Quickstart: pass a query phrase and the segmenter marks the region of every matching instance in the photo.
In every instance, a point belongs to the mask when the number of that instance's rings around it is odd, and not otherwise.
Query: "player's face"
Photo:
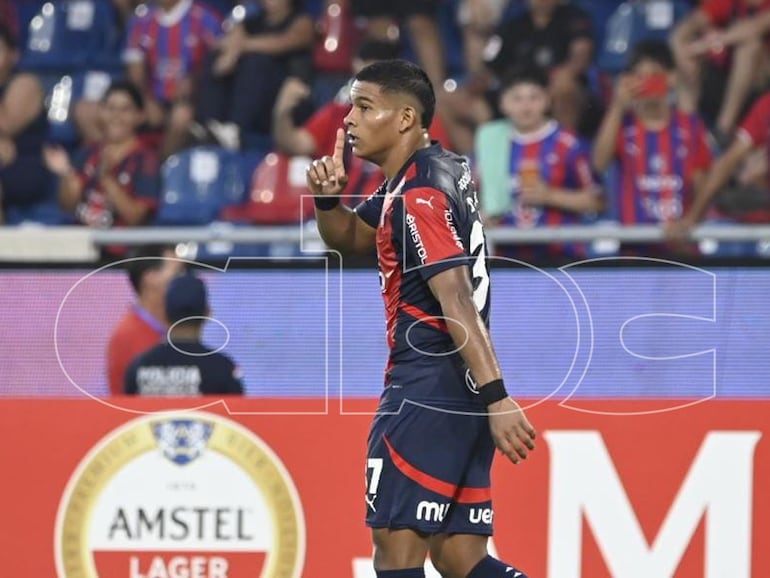
[[[129,139],[134,136],[136,128],[142,121],[142,113],[136,106],[130,96],[124,92],[117,91],[108,95],[102,106],[102,121],[105,128],[105,134],[107,142],[121,142]]]
[[[401,110],[398,100],[394,95],[382,94],[378,85],[367,82],[355,81],[351,87],[351,109],[344,120],[348,137],[348,142],[356,156],[375,162],[382,160],[395,145],[399,135],[399,122]]]
[[[549,103],[549,98],[545,88],[533,83],[521,83],[508,88],[501,96],[501,109],[520,132],[527,132],[538,129],[545,122]]]

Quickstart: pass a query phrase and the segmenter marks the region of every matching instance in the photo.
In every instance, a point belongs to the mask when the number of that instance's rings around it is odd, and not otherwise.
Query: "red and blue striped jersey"
[[[689,114],[673,108],[668,126],[661,130],[649,130],[635,114],[630,113],[625,116],[616,144],[616,154],[620,162],[620,187],[618,203],[619,219],[624,224],[658,224],[678,219],[686,212],[694,197],[694,179],[698,173],[707,169],[712,161],[712,154],[705,126],[698,114]]]
[[[381,288],[385,305],[387,325],[387,338],[390,354],[386,380],[390,379],[390,372],[395,366],[417,362],[429,364],[434,360],[458,351],[450,335],[438,301],[426,282],[435,275],[454,267],[467,267],[474,288],[473,299],[482,317],[486,322],[489,310],[489,279],[483,226],[479,216],[477,195],[469,166],[464,158],[444,150],[435,142],[431,147],[418,150],[390,183],[386,183],[356,208],[357,216],[376,230],[376,242]]]
[[[190,0],[183,0],[169,12],[164,12],[157,6],[140,6],[128,25],[127,45],[124,57],[126,63],[144,62],[147,72],[147,77],[153,96],[159,101],[165,103],[171,102],[177,95],[181,83],[201,72],[205,56],[221,33],[221,21],[216,12],[202,3]]]
[[[551,187],[575,191],[593,188],[599,193],[599,187],[592,170],[587,149],[576,136],[561,127],[554,121],[550,121],[534,133],[524,134],[514,131],[512,137],[510,156],[510,163],[512,206],[511,214],[503,218],[501,222],[524,228],[573,224],[580,222],[580,215],[556,208],[527,205],[521,202],[520,195],[523,178],[522,172],[525,166],[535,167],[541,180]]]

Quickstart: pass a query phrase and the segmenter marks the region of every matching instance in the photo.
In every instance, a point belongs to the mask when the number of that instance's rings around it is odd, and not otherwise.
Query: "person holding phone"
[[[606,171],[615,160],[619,161],[620,177],[620,191],[617,199],[618,217],[622,224],[666,224],[679,219],[687,210],[700,187],[712,160],[712,153],[704,122],[696,113],[688,113],[679,109],[670,98],[674,80],[674,61],[670,50],[665,43],[646,40],[636,46],[631,56],[627,72],[619,77],[614,96],[598,133],[593,152],[594,167],[601,172]]]

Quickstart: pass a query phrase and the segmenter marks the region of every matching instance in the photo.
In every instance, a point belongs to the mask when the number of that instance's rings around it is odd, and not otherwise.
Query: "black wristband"
[[[508,395],[502,379],[497,379],[486,384],[478,389],[480,400],[486,407],[509,396]]]
[[[337,196],[314,196],[314,201],[315,207],[319,210],[324,211],[328,211],[333,209],[337,207],[340,203],[340,198]]]

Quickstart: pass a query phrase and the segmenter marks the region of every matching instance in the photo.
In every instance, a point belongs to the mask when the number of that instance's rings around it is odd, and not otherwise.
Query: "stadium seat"
[[[182,151],[168,158],[161,167],[162,185],[160,204],[155,222],[160,225],[204,225],[216,221],[223,208],[244,202],[245,184],[241,171],[241,161],[239,153],[213,146],[202,146]]]
[[[296,224],[313,216],[313,204],[309,198],[302,199],[303,195],[309,195],[305,182],[305,171],[310,160],[306,157],[290,157],[274,152],[268,154],[255,170],[251,181],[249,199],[240,206],[226,208],[222,213],[222,218],[227,221],[266,225]]]
[[[109,0],[64,0],[56,3],[46,2],[33,17],[28,26],[21,64],[22,68],[35,71],[55,71],[68,72],[90,67],[102,68],[116,66],[119,39],[114,8]]]
[[[677,21],[687,14],[690,9],[686,2],[679,0],[651,0],[647,2],[626,1],[619,4],[609,16],[606,23],[605,33],[599,45],[598,60],[599,67],[612,74],[618,73],[626,67],[628,55],[635,45],[642,40],[659,40],[665,43]],[[595,0],[582,0],[593,6]]]

